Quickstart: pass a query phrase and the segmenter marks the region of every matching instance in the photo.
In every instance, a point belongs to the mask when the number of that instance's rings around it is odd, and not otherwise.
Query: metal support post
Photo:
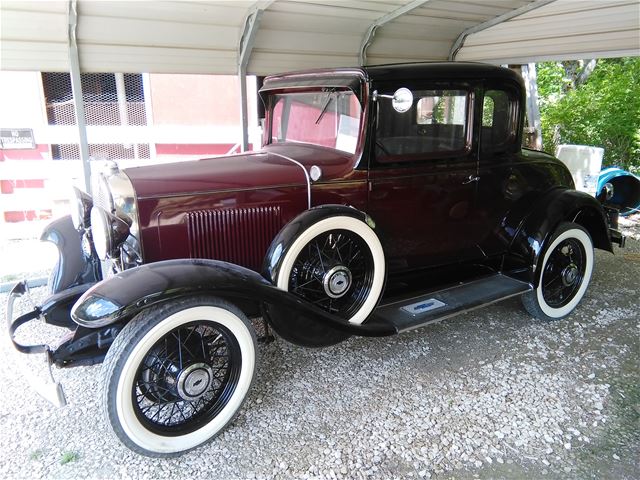
[[[86,193],[91,193],[91,170],[86,123],[86,119],[82,89],[79,56],[77,42],[77,23],[78,19],[77,10],[77,0],[70,0],[68,6],[68,41],[71,83],[77,127],[78,127],[80,156],[82,161]]]
[[[248,107],[246,77],[246,68],[239,67],[238,73],[240,93],[241,121],[241,130],[242,128],[240,145],[242,153],[243,152],[247,151],[249,147],[248,130]]]
[[[126,93],[126,87],[123,73],[115,73],[114,76],[115,77],[116,91],[118,103],[118,109],[120,120],[120,125],[125,128],[129,126],[128,117],[128,113]],[[138,143],[135,140],[131,143],[126,143],[124,147],[129,148],[133,147],[135,160],[139,159]]]
[[[255,39],[264,9],[272,2],[268,2],[260,8],[254,7],[249,13],[245,22],[244,30],[239,42],[238,51],[238,72],[240,91],[242,136],[240,144],[243,152],[248,150],[249,143],[248,128],[247,86],[246,79],[247,71],[247,67],[255,41]]]

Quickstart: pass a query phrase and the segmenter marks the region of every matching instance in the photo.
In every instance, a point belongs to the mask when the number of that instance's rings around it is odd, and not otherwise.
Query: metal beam
[[[401,16],[406,14],[422,6],[432,0],[413,0],[405,5],[375,20],[368,28],[361,43],[359,54],[359,62],[361,66],[364,66],[366,61],[366,51],[373,41],[377,29],[394,20]]]
[[[81,80],[79,56],[77,42],[77,27],[78,17],[76,0],[70,0],[68,4],[68,41],[70,73],[72,92],[74,103],[74,107],[79,137],[79,149],[83,167],[85,188],[87,193],[91,194],[91,171],[86,124],[86,120],[82,88]]]
[[[519,16],[534,10],[556,1],[557,0],[535,0],[519,8],[510,11],[467,29],[462,32],[457,38],[451,48],[448,58],[449,61],[453,61],[459,51],[463,46],[466,39],[469,35],[482,31],[505,22]]]
[[[240,144],[243,152],[247,150],[249,145],[248,130],[248,114],[246,84],[246,70],[250,59],[256,36],[264,10],[269,7],[274,0],[257,2],[250,10],[246,18],[242,35],[239,41],[237,57],[239,82],[240,86],[241,120],[242,136]]]

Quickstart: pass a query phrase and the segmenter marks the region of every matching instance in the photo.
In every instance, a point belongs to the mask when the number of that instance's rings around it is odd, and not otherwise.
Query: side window
[[[493,98],[491,96],[485,95],[483,104],[482,123],[482,127],[493,127],[493,121],[494,111],[495,107]]]
[[[487,155],[495,154],[504,152],[512,144],[515,132],[513,123],[515,118],[514,103],[509,92],[504,90],[487,90],[484,95],[482,118],[481,147],[481,153]]]
[[[396,112],[388,95],[378,98],[378,112],[376,136],[376,159],[382,163],[392,163],[404,161],[412,161],[437,157],[448,157],[463,153],[467,146],[467,125],[469,98],[469,92],[465,90],[413,90],[414,103],[407,112]]]

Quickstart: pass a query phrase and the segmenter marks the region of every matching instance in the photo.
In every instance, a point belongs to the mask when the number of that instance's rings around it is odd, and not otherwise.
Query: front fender
[[[521,223],[511,241],[507,263],[511,262],[530,267],[515,276],[536,286],[541,273],[536,270],[539,258],[549,238],[562,222],[574,222],[583,226],[591,236],[595,247],[613,252],[606,216],[600,203],[593,197],[583,192],[559,188],[550,191],[534,204],[529,213]]]
[[[363,212],[352,207],[341,205],[322,205],[305,211],[299,215],[284,227],[273,240],[266,254],[263,269],[263,274],[270,282],[275,284],[282,264],[287,252],[297,237],[312,225],[326,218],[337,216],[346,216],[358,219],[366,223],[370,227],[375,230],[375,224],[371,218]]]
[[[640,177],[629,172],[616,167],[610,167],[601,171],[598,179],[597,194],[599,197],[606,183],[610,183],[613,187],[613,194],[612,198],[606,201],[606,204],[614,207],[620,210],[620,216],[627,216],[640,211]]]
[[[96,282],[101,279],[101,275],[98,264],[97,259],[88,258],[83,251],[81,243],[82,239],[80,234],[74,226],[70,215],[55,220],[48,224],[44,229],[39,240],[53,243],[58,248],[58,260],[51,274],[49,287],[50,293],[55,294],[73,286]]]
[[[135,315],[149,306],[196,294],[208,294],[226,299],[232,302],[239,300],[283,306],[300,315],[311,320],[351,334],[367,336],[379,336],[395,334],[397,330],[385,325],[353,325],[318,308],[298,297],[277,288],[259,274],[251,270],[226,262],[202,259],[182,259],[162,261],[141,266],[120,273],[95,285],[82,296],[74,306],[71,313],[73,320],[80,325],[89,328],[97,328],[131,319]]]

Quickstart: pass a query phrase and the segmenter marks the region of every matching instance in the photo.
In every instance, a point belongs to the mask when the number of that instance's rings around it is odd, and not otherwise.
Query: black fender
[[[96,284],[83,295],[74,306],[71,312],[73,320],[83,327],[98,328],[117,323],[125,322],[149,306],[187,296],[205,294],[219,297],[234,303],[250,301],[270,305],[276,304],[311,322],[321,324],[346,333],[367,336],[383,336],[398,333],[393,327],[388,325],[353,325],[310,304],[299,297],[278,289],[257,272],[226,262],[203,259],[180,259],[152,263],[127,270]]]
[[[507,257],[507,266],[520,265],[529,267],[513,274],[518,278],[537,286],[540,275],[536,268],[539,258],[552,234],[562,222],[574,222],[584,227],[589,233],[596,248],[613,252],[607,218],[600,202],[595,198],[583,192],[562,188],[557,188],[548,192],[537,201],[518,227],[512,239]]]
[[[303,212],[284,227],[273,240],[266,254],[263,269],[263,276],[275,286],[283,263],[289,250],[299,235],[316,223],[327,218],[338,216],[355,218],[367,224],[379,236],[375,229],[375,222],[366,213],[349,206],[328,204],[312,208]],[[328,346],[345,340],[351,334],[346,330],[338,330],[326,323],[320,323],[287,308],[279,303],[267,303],[263,306],[262,314],[276,332],[285,339],[295,344],[308,347],[315,347]]]
[[[82,246],[82,236],[74,226],[70,214],[53,221],[46,226],[41,235],[40,240],[53,243],[58,251],[58,259],[49,279],[49,285],[50,293],[55,294],[75,286],[95,282],[101,279],[101,274],[98,261],[92,256],[88,257],[84,252]]]

